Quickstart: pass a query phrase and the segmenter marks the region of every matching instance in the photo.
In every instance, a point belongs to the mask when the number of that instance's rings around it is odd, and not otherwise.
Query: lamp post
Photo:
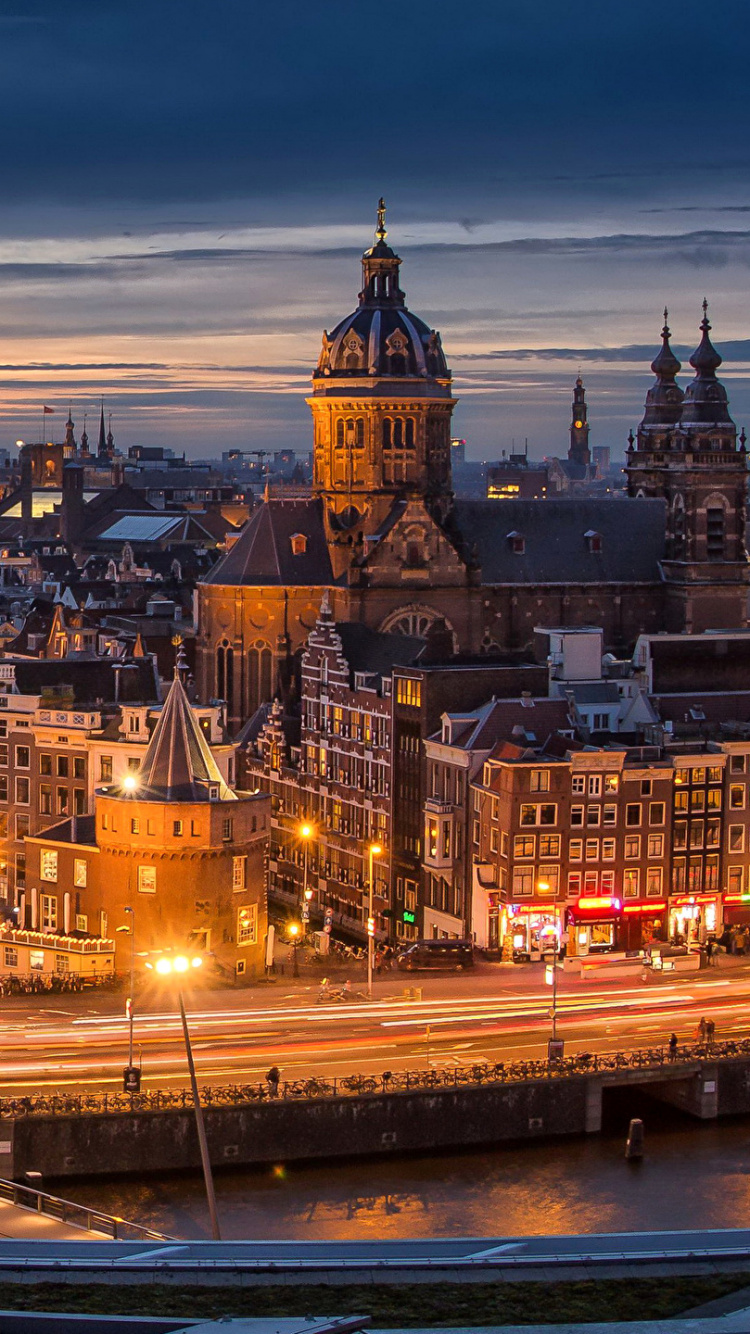
[[[202,1168],[213,1239],[221,1241],[221,1235],[210,1159],[191,1043],[182,989],[179,985],[177,994],[190,1079]],[[154,965],[147,963],[147,967],[154,967],[156,972],[163,977],[186,974],[191,968],[199,968],[204,960],[198,955],[189,958],[183,955],[173,956],[161,955]]]
[[[135,912],[131,906],[126,906],[123,911],[130,916],[130,970],[129,993],[127,1008],[129,1023],[129,1045],[128,1068],[132,1069],[133,1063],[134,1017],[134,986],[135,964]]]
[[[304,851],[303,870],[303,890],[301,908],[301,914],[303,925],[309,921],[309,905],[313,894],[308,888],[308,874],[309,844],[314,832],[314,827],[305,821],[299,828],[299,834],[303,842]]]
[[[297,952],[298,948],[298,940],[300,927],[298,923],[294,922],[289,925],[289,933],[292,939],[293,963],[293,978],[299,978],[298,956]]]
[[[367,959],[368,963],[367,976],[368,997],[372,999],[373,975],[374,937],[375,928],[373,895],[374,891],[374,858],[382,853],[382,847],[376,843],[370,843],[369,848],[369,884],[367,929],[368,937],[368,948]]]

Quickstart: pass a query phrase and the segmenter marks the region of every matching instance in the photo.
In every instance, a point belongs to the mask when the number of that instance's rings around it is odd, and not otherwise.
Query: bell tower
[[[569,462],[586,468],[590,466],[591,458],[589,446],[589,424],[587,418],[587,406],[585,398],[585,390],[580,373],[575,381],[572,409],[572,418],[570,430],[570,443],[568,453]]]
[[[726,389],[715,375],[723,360],[711,341],[707,304],[704,300],[700,344],[689,360],[696,376],[683,393],[675,381],[681,365],[670,348],[666,309],[661,348],[651,366],[657,378],[647,393],[645,412],[634,441],[631,433],[627,457],[628,495],[663,498],[666,503],[666,547],[662,568],[666,590],[666,630],[734,629],[746,627],[750,569],[745,543],[747,464],[744,433],[737,441],[737,429],[729,413]]]
[[[439,334],[408,309],[400,282],[401,259],[386,242],[385,203],[380,199],[374,245],[363,254],[358,308],[324,336],[309,403],[314,421],[313,489],[323,501],[334,567],[346,565],[347,551],[336,554],[336,547],[351,548],[352,541],[375,532],[398,500],[419,494],[439,520],[445,517],[452,501],[450,449],[452,410],[456,402]]]

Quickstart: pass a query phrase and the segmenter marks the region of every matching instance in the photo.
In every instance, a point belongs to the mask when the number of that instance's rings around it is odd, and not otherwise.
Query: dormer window
[[[525,539],[523,535],[514,530],[507,534],[506,539],[512,552],[515,554],[523,555],[525,552]]]
[[[291,549],[294,556],[305,554],[307,546],[307,539],[306,535],[300,533],[296,533],[291,536]]]
[[[602,549],[602,538],[601,534],[593,530],[588,530],[584,535],[585,540],[588,551],[595,553],[601,553]]]

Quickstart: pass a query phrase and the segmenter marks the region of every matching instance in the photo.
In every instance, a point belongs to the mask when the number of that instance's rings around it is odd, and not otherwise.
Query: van
[[[405,971],[430,970],[434,969],[459,971],[474,966],[473,944],[470,940],[446,939],[422,939],[403,950],[397,957],[396,964],[399,969]]]

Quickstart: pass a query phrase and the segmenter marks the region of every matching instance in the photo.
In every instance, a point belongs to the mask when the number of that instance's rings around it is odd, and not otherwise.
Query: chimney
[[[61,535],[64,541],[72,546],[77,544],[81,536],[84,524],[84,468],[78,463],[68,463],[63,467],[62,484],[62,512]]]

